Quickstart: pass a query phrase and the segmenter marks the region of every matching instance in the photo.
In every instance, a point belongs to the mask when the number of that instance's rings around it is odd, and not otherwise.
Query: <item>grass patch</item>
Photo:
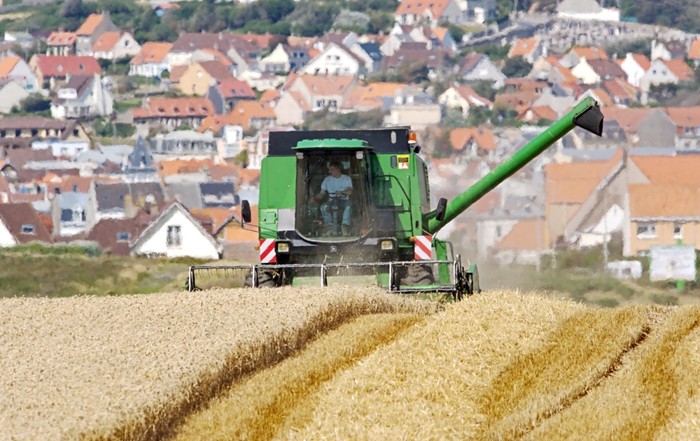
[[[13,248],[0,250],[0,297],[64,297],[78,295],[116,295],[160,292],[170,290],[182,290],[182,284],[186,277],[189,265],[203,262],[193,259],[186,260],[146,259],[97,255],[94,248],[68,245],[52,246],[44,246],[32,244]]]
[[[128,110],[132,108],[140,107],[142,104],[142,100],[139,98],[124,99],[126,100],[115,101],[113,107],[116,112],[122,112]]]

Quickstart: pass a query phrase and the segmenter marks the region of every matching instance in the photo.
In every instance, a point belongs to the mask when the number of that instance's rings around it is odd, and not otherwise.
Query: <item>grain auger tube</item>
[[[479,290],[477,267],[472,263],[466,269],[450,243],[434,236],[440,229],[500,183],[519,170],[577,125],[600,136],[604,117],[594,100],[586,97],[568,113],[487,175],[451,201],[440,199],[436,209],[431,208],[427,166],[422,157],[414,133],[407,127],[367,130],[333,130],[270,132],[268,156],[262,160],[258,209],[259,263],[250,265],[191,267],[187,287],[195,287],[195,273],[220,268],[242,272],[237,283],[253,287],[353,284],[375,284],[395,293],[447,293],[456,299]],[[246,223],[251,222],[250,203],[242,201],[241,220]]]

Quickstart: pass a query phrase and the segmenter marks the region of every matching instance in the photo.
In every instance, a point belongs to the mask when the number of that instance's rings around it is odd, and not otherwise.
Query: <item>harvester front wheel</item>
[[[411,265],[407,267],[406,271],[401,280],[401,285],[409,286],[420,285],[429,285],[434,283],[434,277],[432,269],[429,265]]]

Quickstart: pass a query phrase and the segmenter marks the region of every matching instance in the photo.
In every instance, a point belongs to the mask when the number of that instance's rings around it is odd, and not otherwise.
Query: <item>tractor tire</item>
[[[434,283],[434,277],[432,269],[429,265],[411,265],[407,267],[405,274],[403,274],[400,282],[402,286],[429,285]]]
[[[261,288],[268,287],[275,287],[279,286],[278,281],[279,278],[274,271],[259,271],[258,276],[258,282],[257,287]],[[253,287],[252,276],[253,278],[252,271],[246,275],[244,282],[244,287],[249,288]]]

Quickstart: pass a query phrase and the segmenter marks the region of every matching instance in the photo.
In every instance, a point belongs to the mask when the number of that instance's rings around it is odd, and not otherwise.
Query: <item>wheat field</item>
[[[577,439],[610,440],[683,440],[700,438],[700,406],[695,385],[700,369],[700,307],[627,306],[605,310],[531,293],[504,291],[483,293],[454,304],[442,305],[410,300],[373,289],[333,288],[321,289],[224,290],[106,298],[0,299],[0,370],[0,439],[136,439],[213,440],[250,439],[307,440],[442,439],[505,440]]]

